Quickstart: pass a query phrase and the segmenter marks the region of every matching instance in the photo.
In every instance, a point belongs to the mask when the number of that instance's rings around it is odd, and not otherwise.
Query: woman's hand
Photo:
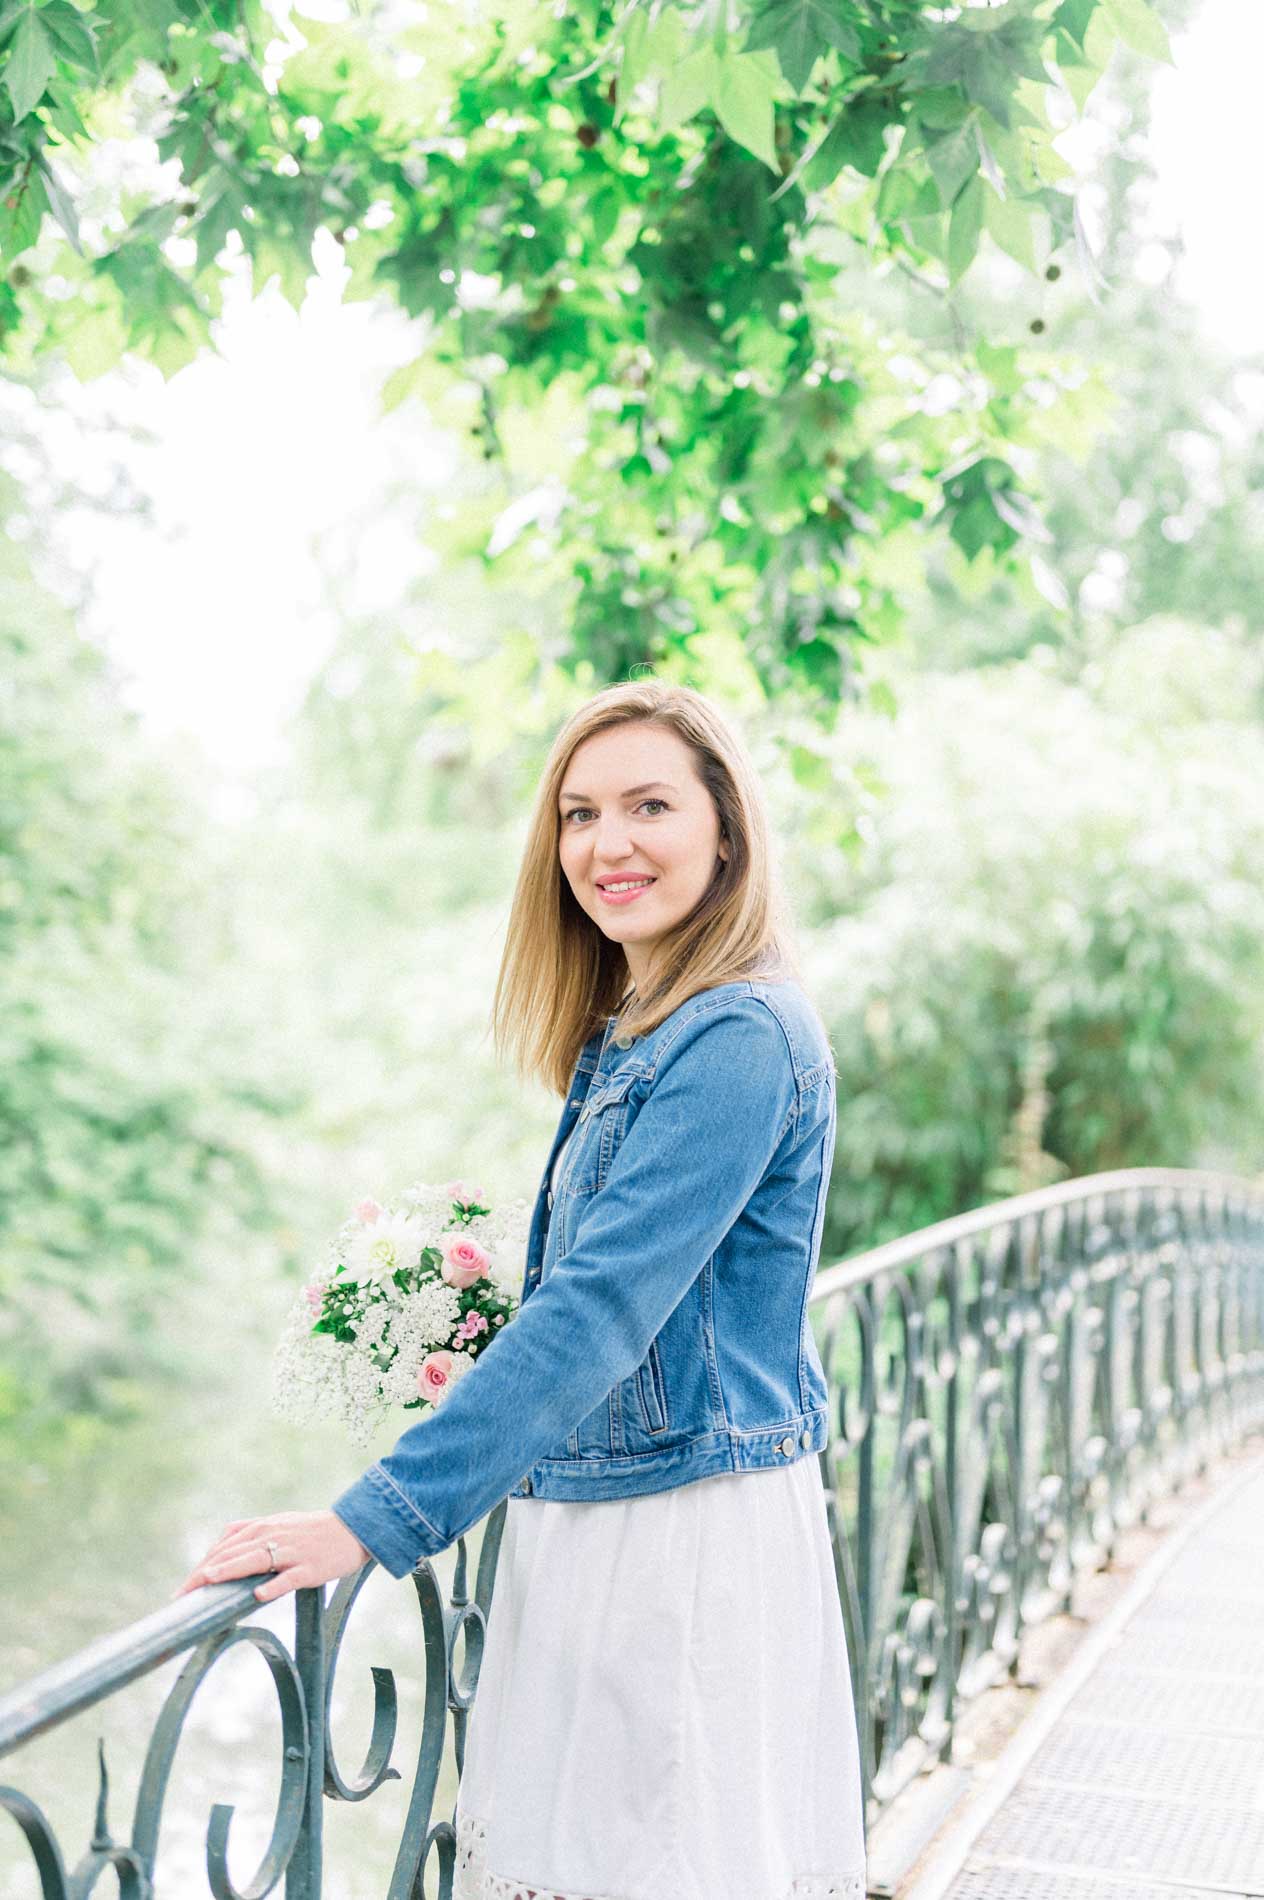
[[[272,1568],[266,1542],[271,1541],[276,1553],[276,1574],[255,1588],[254,1594],[259,1601],[268,1601],[295,1589],[315,1586],[357,1570],[373,1555],[332,1511],[282,1512],[258,1518],[229,1522],[209,1550],[172,1596],[177,1596],[210,1583],[222,1582]]]

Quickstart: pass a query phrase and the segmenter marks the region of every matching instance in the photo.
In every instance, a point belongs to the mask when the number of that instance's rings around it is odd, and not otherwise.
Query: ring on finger
[[[275,1543],[268,1539],[265,1546],[269,1560],[269,1569],[274,1572],[280,1569],[280,1564]]]

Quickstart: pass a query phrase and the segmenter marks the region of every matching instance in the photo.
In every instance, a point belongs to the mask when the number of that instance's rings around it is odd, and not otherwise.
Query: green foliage
[[[1047,99],[1057,86],[1083,96],[1120,39],[1163,57],[1163,34],[1144,0],[1017,0],[953,12],[915,0],[758,0],[730,9],[642,0],[617,14],[594,2],[562,12],[522,0],[476,25],[438,8],[423,28],[397,30],[371,10],[340,22],[293,16],[301,46],[263,51],[272,23],[258,6],[108,10],[53,1],[0,13],[11,123],[0,114],[0,251],[12,266],[0,300],[0,338],[18,365],[59,348],[85,377],[136,350],[170,374],[208,342],[232,242],[246,254],[256,292],[274,276],[297,307],[320,230],[344,247],[351,299],[389,294],[426,325],[424,354],[386,390],[388,404],[436,390],[433,369],[469,384],[475,432],[489,458],[505,453],[510,505],[530,501],[533,474],[506,440],[565,418],[569,450],[549,472],[564,493],[531,537],[529,566],[569,613],[566,661],[608,679],[646,662],[709,684],[746,669],[765,695],[797,691],[828,726],[866,645],[900,626],[912,572],[874,557],[882,541],[905,530],[931,544],[946,526],[963,553],[1024,570],[1039,515],[1016,456],[1032,402],[1024,376],[984,415],[929,416],[888,367],[905,344],[849,311],[844,265],[912,270],[949,292],[967,273],[985,238],[1034,273],[1075,240],[1075,217]],[[40,232],[45,209],[73,233],[73,196],[56,183],[48,153],[89,172],[93,142],[129,108],[141,69],[168,84],[157,153],[179,169],[167,198],[118,204],[90,256]],[[916,353],[928,377],[963,360],[961,342]]]
[[[258,1124],[294,1108],[297,1097],[258,1051],[259,1023],[233,1022],[223,993],[202,1003],[228,920],[217,913],[201,822],[158,763],[146,757],[99,652],[76,634],[64,611],[38,589],[15,542],[0,534],[0,1154],[0,1419],[29,1426],[79,1411],[126,1409],[138,1376],[167,1355],[162,1301],[221,1219],[263,1221],[276,1195],[260,1164]]]
[[[1177,238],[1159,239],[1146,146],[1145,69],[1137,61],[1112,92],[1115,144],[1098,177],[1104,200],[1102,266],[1112,292],[1092,305],[1064,275],[1051,278],[1041,303],[1047,332],[1041,352],[1014,346],[1015,300],[980,282],[969,289],[971,323],[989,339],[974,354],[1009,430],[1015,391],[1038,380],[1044,347],[1054,348],[1069,374],[1039,420],[1025,400],[1024,460],[1049,538],[1038,553],[1040,523],[1026,516],[1026,568],[997,562],[986,539],[970,561],[958,542],[932,550],[924,566],[926,590],[908,609],[906,649],[917,667],[974,667],[1042,647],[1055,649],[1075,669],[1109,642],[1110,632],[1165,613],[1207,626],[1264,631],[1264,544],[1258,532],[1258,495],[1264,482],[1259,379],[1249,364],[1235,359],[1178,294],[1173,275],[1180,249]],[[876,300],[899,286],[875,286],[871,308],[908,326],[916,355],[942,332],[942,308],[905,281],[900,296]],[[1077,383],[1072,366],[1092,358],[1094,375]],[[1170,274],[1161,275],[1165,247]]]
[[[827,1251],[843,1254],[1045,1181],[1133,1165],[1210,1166],[1257,1174],[1264,1165],[1264,1002],[1257,976],[1264,931],[1264,748],[1259,720],[1264,672],[1253,642],[1160,619],[1138,626],[1094,661],[1091,687],[1060,678],[1039,661],[904,681],[897,720],[856,719],[837,759],[865,756],[884,785],[865,826],[871,842],[844,890],[838,866],[823,852],[803,850],[798,876],[816,879],[808,965],[835,1042],[839,1072],[838,1184],[832,1201]]]

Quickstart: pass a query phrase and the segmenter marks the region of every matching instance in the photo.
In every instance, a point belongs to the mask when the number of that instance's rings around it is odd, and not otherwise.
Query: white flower
[[[392,1315],[391,1338],[400,1354],[418,1363],[430,1350],[447,1346],[460,1317],[461,1308],[459,1291],[441,1280],[434,1280],[403,1296]]]
[[[393,1310],[386,1301],[376,1300],[369,1304],[362,1320],[355,1329],[357,1347],[364,1349],[377,1347],[382,1344],[385,1331],[391,1319]]]
[[[351,1235],[344,1262],[344,1279],[363,1286],[370,1285],[390,1290],[395,1272],[418,1267],[425,1241],[426,1228],[414,1215],[388,1212]]]
[[[431,1236],[448,1225],[452,1219],[452,1201],[443,1188],[417,1184],[404,1191],[399,1198],[400,1207],[418,1221],[426,1233]]]
[[[309,1295],[300,1291],[287,1315],[274,1356],[272,1401],[277,1415],[297,1423],[331,1415],[341,1420],[357,1443],[367,1444],[395,1406],[417,1398],[417,1368],[436,1347],[453,1351],[444,1397],[472,1368],[491,1334],[479,1335],[478,1350],[462,1349],[453,1339],[461,1314],[461,1293],[438,1276],[401,1295],[393,1275],[416,1270],[425,1247],[440,1249],[444,1238],[456,1233],[480,1246],[490,1258],[489,1280],[516,1313],[532,1204],[523,1198],[505,1202],[468,1222],[455,1221],[448,1185],[433,1187],[423,1183],[405,1190],[395,1207],[367,1225],[357,1217],[344,1222],[328,1245],[329,1266],[313,1275],[312,1282],[329,1281],[337,1264],[344,1268],[334,1290],[345,1287],[346,1298],[330,1301],[352,1334],[350,1340],[312,1333],[313,1307]],[[503,1326],[503,1315],[495,1314],[494,1327]]]

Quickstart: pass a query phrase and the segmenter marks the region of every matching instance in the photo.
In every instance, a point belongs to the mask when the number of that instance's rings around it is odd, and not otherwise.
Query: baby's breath
[[[371,1203],[342,1223],[325,1247],[325,1262],[298,1294],[285,1318],[272,1361],[272,1402],[275,1415],[297,1424],[332,1415],[342,1421],[355,1443],[367,1443],[397,1404],[427,1416],[473,1368],[481,1352],[519,1307],[531,1206],[523,1197],[495,1209],[484,1202],[454,1202],[443,1187],[422,1183],[404,1190],[394,1208]],[[471,1242],[486,1258],[485,1271],[464,1289],[441,1277],[445,1249]],[[451,1355],[435,1364],[442,1376],[428,1380],[424,1396],[418,1378],[431,1353]]]

